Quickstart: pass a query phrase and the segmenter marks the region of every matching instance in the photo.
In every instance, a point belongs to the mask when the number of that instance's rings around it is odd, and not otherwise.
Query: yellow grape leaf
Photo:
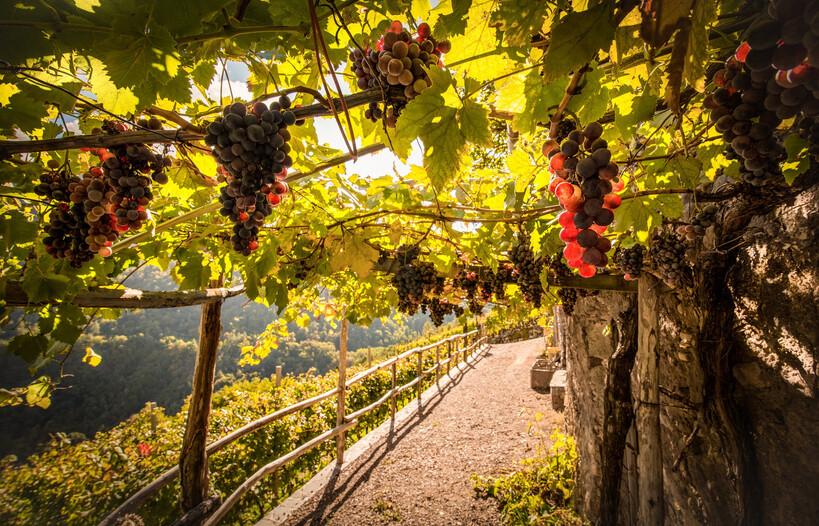
[[[93,367],[98,366],[101,362],[101,356],[95,353],[91,347],[87,347],[82,361],[87,364]]]

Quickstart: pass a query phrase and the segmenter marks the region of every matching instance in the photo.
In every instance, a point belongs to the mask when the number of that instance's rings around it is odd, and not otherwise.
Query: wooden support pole
[[[372,352],[371,348],[368,348],[367,351],[367,356],[368,368],[372,366]]]
[[[397,385],[397,361],[394,361],[391,366],[391,390],[394,392]],[[394,421],[396,412],[396,396],[394,393],[391,397],[391,417]]]
[[[281,385],[282,375],[282,366],[278,365],[276,366],[275,379],[275,385],[278,389]]]
[[[181,480],[181,505],[184,512],[192,510],[208,499],[208,456],[206,451],[208,430],[218,347],[221,333],[221,300],[202,305],[199,333],[199,349],[194,373],[192,394],[190,400],[187,423],[179,461]],[[225,279],[223,275],[211,283],[211,287],[222,287]]]
[[[339,352],[338,388],[337,405],[337,427],[341,426],[345,422],[346,382],[347,346],[348,325],[348,321],[346,317],[346,306],[343,310],[340,335]],[[346,435],[344,429],[336,437],[337,466],[343,463],[344,450],[346,443]]]
[[[639,502],[639,524],[646,526],[663,524],[664,508],[663,485],[663,468],[660,429],[658,345],[659,330],[658,311],[659,293],[660,289],[658,280],[649,274],[643,273],[639,279],[638,296],[638,347],[635,362],[635,372],[636,406],[635,413],[639,455],[637,459]]]

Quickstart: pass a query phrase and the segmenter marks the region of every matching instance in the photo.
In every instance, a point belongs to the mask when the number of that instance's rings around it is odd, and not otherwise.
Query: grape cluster
[[[112,254],[112,246],[122,232],[132,229],[139,229],[149,216],[147,208],[153,197],[150,187],[152,180],[161,184],[168,180],[163,170],[172,163],[169,158],[153,152],[143,144],[124,144],[107,148],[95,148],[86,150],[100,159],[102,166],[91,167],[81,178],[68,174],[65,170],[48,172],[41,177],[41,184],[34,190],[56,202],[56,208],[51,212],[46,230],[47,235],[43,240],[47,252],[55,258],[67,258],[72,267],[78,268],[98,254],[106,258]],[[106,121],[101,128],[92,129],[92,134],[110,133],[115,134],[127,131],[127,127],[122,123]],[[52,160],[48,165],[53,171],[59,167],[59,163]]]
[[[483,308],[484,296],[481,292],[480,288],[481,284],[479,277],[475,272],[461,270],[453,279],[453,285],[465,292],[467,304],[471,312],[476,315],[481,314]]]
[[[629,248],[618,248],[614,256],[615,262],[619,270],[623,272],[626,280],[634,280],[638,278],[642,270],[643,266],[645,251],[645,247],[639,244],[637,244]]]
[[[67,170],[59,170],[60,164],[57,160],[48,160],[49,171],[45,171],[40,177],[40,183],[34,189],[35,193],[50,200],[65,202],[68,196],[68,187],[71,182],[78,182],[79,178],[72,176]]]
[[[292,166],[289,126],[301,124],[290,109],[291,101],[287,96],[282,96],[268,106],[260,101],[253,105],[252,112],[248,113],[245,105],[237,102],[224,108],[223,116],[208,125],[205,143],[213,147],[213,155],[219,164],[219,180],[228,183],[221,188],[220,200],[222,207],[219,213],[235,223],[231,240],[234,250],[246,256],[251,254],[258,246],[258,232],[267,217],[289,191],[289,187],[284,181],[288,168]]]
[[[154,152],[144,143],[117,145],[107,149],[97,149],[96,153],[102,162],[102,170],[108,187],[114,192],[106,198],[113,205],[111,209],[115,215],[118,232],[124,232],[130,228],[135,230],[141,228],[142,222],[148,218],[147,208],[153,198],[151,183],[165,184],[169,180],[164,168],[171,166],[171,158]],[[128,129],[121,123],[106,121],[101,128],[92,129],[92,134],[104,133],[117,134]],[[158,119],[152,118],[149,122],[142,118],[137,124],[154,129],[162,128]],[[98,181],[87,195],[98,203],[98,198],[103,189]],[[90,171],[95,174],[97,168]]]
[[[540,276],[544,263],[540,258],[536,259],[530,243],[530,237],[528,233],[521,231],[517,237],[518,243],[509,250],[509,258],[513,265],[512,275],[516,280],[526,301],[532,303],[534,307],[539,308],[541,304],[541,299],[544,291],[540,280]]]
[[[706,108],[711,109],[711,119],[728,144],[726,157],[730,159],[742,159],[741,176],[748,183],[758,187],[781,177],[780,163],[785,157],[785,150],[780,139],[790,131],[776,132],[783,120],[800,116],[807,117],[819,114],[819,9],[819,3],[799,0],[781,0],[770,4],[767,18],[756,25],[742,44],[713,79],[718,88],[704,100]],[[811,120],[798,130],[808,130],[806,135],[810,137]]]
[[[677,233],[685,237],[687,240],[692,241],[704,235],[707,228],[715,224],[717,220],[718,207],[713,204],[706,206],[693,217],[689,225],[682,225],[677,228]]]
[[[665,282],[672,286],[678,285],[684,276],[684,271],[687,267],[685,260],[685,246],[682,239],[675,235],[671,234],[653,235],[652,244],[649,253],[656,269],[660,272],[662,277]]]
[[[357,84],[360,89],[396,86],[403,87],[403,96],[410,101],[432,84],[424,68],[441,63],[442,55],[450,51],[451,45],[448,40],[436,41],[431,35],[431,29],[428,23],[421,23],[415,36],[404,29],[400,21],[393,21],[391,27],[378,42],[377,49],[354,49],[349,56],[352,69],[358,79]],[[381,110],[376,103],[371,103],[369,108],[365,111],[365,117],[375,122],[384,117],[387,126],[394,128],[398,117],[405,103],[394,103],[392,107]]]
[[[100,168],[94,167],[81,178],[72,177],[66,188],[65,197],[59,201],[49,216],[49,222],[45,229],[47,235],[43,240],[47,253],[56,259],[67,258],[73,268],[79,268],[98,253],[104,257],[111,255],[111,245],[119,237],[115,216],[108,211],[112,208],[111,197],[115,194],[110,188]]]
[[[568,137],[569,134],[577,129],[577,124],[571,119],[564,118],[559,121],[557,130],[556,139],[559,142],[561,142]]]
[[[611,248],[611,241],[601,236],[614,219],[613,210],[620,205],[621,199],[615,192],[622,190],[624,184],[619,178],[619,166],[611,160],[611,154],[606,141],[601,138],[603,128],[598,122],[592,122],[583,131],[577,130],[570,132],[566,140],[558,146],[557,141],[550,139],[543,144],[543,154],[550,157],[549,170],[554,176],[549,186],[550,192],[557,196],[562,207],[566,210],[558,217],[561,227],[560,238],[566,245],[564,253],[570,267],[579,269],[580,276],[591,277],[596,273],[596,267],[606,265],[608,261],[607,253]]]
[[[464,313],[464,309],[459,305],[451,303],[446,299],[442,299],[434,297],[425,302],[424,306],[428,308],[430,319],[435,327],[440,327],[443,323],[445,316],[452,314],[456,316],[460,316]]]
[[[489,289],[494,294],[496,301],[502,301],[505,297],[505,284],[512,281],[512,277],[513,268],[511,264],[501,264],[499,267],[497,272],[491,274],[488,281]]]
[[[398,311],[413,316],[418,310],[420,305],[425,304],[425,296],[440,286],[439,280],[433,263],[417,260],[418,251],[417,246],[411,249],[398,254],[397,258],[400,264],[391,281],[399,296]]]

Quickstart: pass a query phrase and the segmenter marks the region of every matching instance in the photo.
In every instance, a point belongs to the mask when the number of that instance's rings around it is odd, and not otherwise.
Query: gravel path
[[[516,343],[496,345],[484,352],[454,384],[444,390],[446,396],[436,396],[423,404],[423,410],[379,442],[366,454],[345,468],[340,476],[298,510],[286,524],[291,526],[302,525],[357,526],[392,524],[413,525],[497,525],[501,523],[495,500],[477,499],[469,478],[473,474],[497,474],[508,470],[514,461],[534,455],[534,446],[541,440],[529,434],[527,425],[535,420],[535,414],[542,413],[541,430],[547,437],[556,426],[562,426],[562,415],[551,410],[550,396],[529,389],[529,368],[544,346],[543,338]]]

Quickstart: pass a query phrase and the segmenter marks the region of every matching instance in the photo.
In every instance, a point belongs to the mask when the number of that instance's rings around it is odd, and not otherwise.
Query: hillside
[[[177,413],[190,392],[196,352],[200,309],[195,307],[127,312],[119,319],[94,321],[77,344],[78,349],[89,347],[104,358],[96,368],[81,363],[82,353],[74,353],[65,363],[64,374],[73,375],[64,382],[66,387],[56,393],[48,410],[32,407],[8,407],[0,409],[0,458],[12,454],[22,457],[32,453],[55,432],[79,433],[89,438],[98,431],[108,429],[137,412],[148,402],[154,402],[169,414]],[[238,380],[270,376],[280,364],[285,374],[298,375],[314,368],[320,375],[336,368],[337,331],[324,320],[313,320],[306,329],[289,323],[290,334],[281,340],[278,347],[257,366],[238,366],[242,346],[252,345],[255,339],[276,316],[275,309],[251,302],[243,296],[227,299],[223,308],[223,333],[216,375],[216,387],[233,384]],[[409,317],[402,323],[377,320],[369,327],[351,326],[348,339],[350,353],[362,348],[387,346],[410,340],[420,335],[428,321],[426,316]],[[24,385],[31,381],[24,363],[2,352],[0,356],[0,387]],[[128,279],[129,286],[144,290],[168,290],[174,287],[170,277],[151,266]],[[0,337],[0,349],[5,352],[5,345],[14,333],[6,329]],[[57,366],[46,368],[44,374],[58,373]]]

